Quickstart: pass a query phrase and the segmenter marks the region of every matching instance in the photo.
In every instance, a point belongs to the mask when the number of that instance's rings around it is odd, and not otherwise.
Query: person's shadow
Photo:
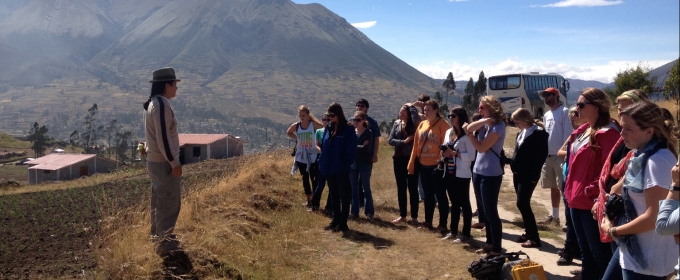
[[[163,260],[162,264],[163,266],[163,275],[164,279],[198,279],[198,277],[193,274],[193,265],[191,260],[188,255],[182,249],[166,253],[161,256]]]
[[[376,236],[366,233],[355,231],[351,229],[343,232],[342,238],[348,239],[358,243],[371,243],[377,250],[383,249],[387,249],[391,246],[394,245],[394,241]]]

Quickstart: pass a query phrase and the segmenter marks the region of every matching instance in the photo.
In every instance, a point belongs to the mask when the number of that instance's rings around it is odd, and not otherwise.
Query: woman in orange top
[[[420,228],[429,229],[433,229],[432,223],[435,206],[435,186],[431,175],[441,157],[440,147],[444,140],[446,131],[450,128],[448,123],[443,119],[439,113],[439,105],[435,100],[430,100],[425,103],[423,110],[426,120],[422,121],[418,127],[414,140],[414,147],[408,165],[408,174],[420,174],[421,184],[423,188],[425,196],[424,200],[425,208],[425,221]]]

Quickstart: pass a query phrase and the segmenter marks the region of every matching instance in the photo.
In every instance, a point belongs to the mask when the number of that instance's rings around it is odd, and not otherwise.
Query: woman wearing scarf
[[[662,110],[656,105],[647,101],[643,101],[632,105],[621,112],[622,136],[625,145],[634,151],[625,174],[622,192],[624,211],[616,217],[615,221],[603,220],[600,228],[609,234],[619,245],[618,251],[612,258],[609,266],[616,270],[615,262],[619,263],[622,269],[623,279],[665,279],[674,269],[678,254],[678,247],[672,236],[661,236],[655,232],[655,224],[659,209],[659,202],[667,196],[671,180],[670,172],[677,159],[675,139],[671,134],[672,126],[665,121]]]

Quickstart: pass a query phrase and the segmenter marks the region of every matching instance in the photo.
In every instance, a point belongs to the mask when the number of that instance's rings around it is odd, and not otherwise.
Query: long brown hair
[[[677,139],[673,134],[674,124],[673,122],[666,119],[662,110],[658,105],[648,101],[641,101],[643,102],[638,102],[624,109],[621,113],[621,115],[628,115],[633,119],[638,127],[642,129],[653,128],[654,130],[654,137],[661,140],[667,140],[669,150],[677,157],[676,143]]]
[[[330,139],[333,139],[338,133],[342,131],[347,127],[348,127],[347,120],[345,116],[342,108],[340,104],[333,102],[328,106],[327,110],[329,117],[332,115],[336,116],[338,119],[337,125],[332,122],[329,124],[330,130]]]
[[[589,102],[594,106],[598,107],[598,117],[594,125],[591,125],[592,129],[591,130],[589,141],[590,146],[594,147],[595,141],[595,135],[599,129],[603,128],[607,126],[612,122],[610,114],[611,101],[607,95],[602,90],[595,88],[586,88],[579,94],[582,96]]]
[[[455,114],[458,120],[458,126],[452,126],[453,130],[452,128],[450,135],[449,133],[449,139],[451,139],[453,135],[451,134],[455,133],[455,135],[459,138],[465,135],[465,131],[461,128],[464,123],[470,123],[470,122],[469,118],[465,109],[459,106],[456,106],[450,110],[450,114]]]

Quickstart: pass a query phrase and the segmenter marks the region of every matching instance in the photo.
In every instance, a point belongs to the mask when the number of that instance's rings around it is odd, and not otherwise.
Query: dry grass
[[[176,231],[193,263],[195,275],[201,278],[211,278],[294,279],[385,279],[441,278],[465,279],[468,274],[465,267],[478,256],[471,252],[474,248],[469,245],[457,245],[439,240],[439,233],[424,232],[407,225],[394,225],[389,221],[398,216],[390,148],[382,145],[379,163],[374,167],[373,188],[377,213],[373,221],[350,221],[351,232],[335,233],[321,230],[330,220],[321,214],[306,212],[303,205],[304,199],[299,175],[291,177],[288,173],[293,160],[283,151],[268,156],[258,155],[245,158],[235,173],[227,174],[212,185],[193,192],[184,197]],[[98,278],[117,278],[158,277],[161,272],[161,260],[154,254],[151,242],[147,239],[148,218],[145,204],[129,213],[116,215],[104,223],[102,246],[96,253],[99,257]]]

